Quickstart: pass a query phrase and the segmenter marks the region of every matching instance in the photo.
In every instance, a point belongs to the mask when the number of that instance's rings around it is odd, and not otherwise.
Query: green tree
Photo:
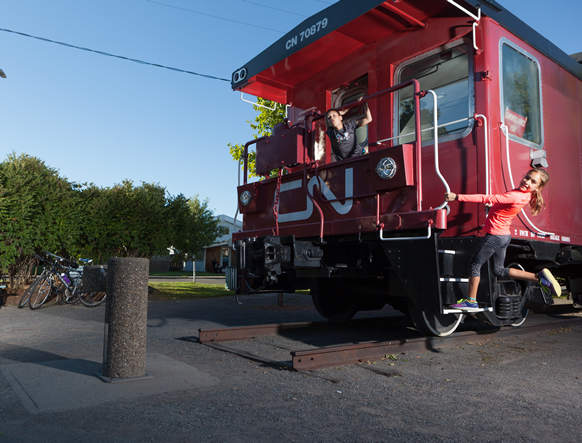
[[[84,216],[79,242],[83,254],[102,264],[111,256],[130,257],[142,257],[165,256],[169,255],[168,247],[174,247],[180,258],[192,257],[217,237],[217,223],[208,207],[208,201],[200,202],[197,196],[188,200],[182,193],[177,196],[169,196],[164,188],[157,184],[144,183],[137,187],[130,181],[126,181],[111,188],[99,188],[93,185],[86,187],[82,192],[82,204]]]
[[[143,257],[150,258],[157,255],[167,255],[170,237],[169,233],[166,206],[168,202],[165,189],[158,184],[152,184],[144,183],[140,186],[135,186],[131,180],[126,180],[110,188],[97,188],[93,184],[82,191],[82,206],[86,215],[83,220],[82,232],[79,239],[80,248],[84,254],[90,256],[95,260],[102,263],[112,256],[123,257]]]
[[[44,249],[62,255],[67,255],[74,252],[76,236],[79,230],[80,215],[78,201],[77,186],[59,175],[57,170],[49,167],[40,159],[24,154],[18,155],[11,153],[6,160],[0,163],[0,268],[10,276],[10,287],[16,289],[29,278],[31,269],[34,263],[34,254]]]
[[[250,125],[252,130],[256,131],[253,135],[254,139],[272,135],[273,129],[276,124],[282,122],[285,116],[285,105],[270,101],[259,97],[257,103],[270,108],[276,107],[274,110],[268,109],[255,105],[253,105],[255,111],[259,112],[254,123],[247,121]],[[244,144],[234,144],[228,143],[230,153],[234,160],[238,162],[244,156]],[[249,177],[256,177],[256,154],[253,149],[248,155],[248,165]]]
[[[218,221],[214,219],[213,213],[208,207],[208,200],[200,201],[198,195],[188,200],[181,194],[170,199],[168,206],[168,219],[170,220],[171,244],[174,248],[176,254],[180,261],[184,261],[190,258],[199,258],[202,248],[212,243],[219,234],[218,227]]]

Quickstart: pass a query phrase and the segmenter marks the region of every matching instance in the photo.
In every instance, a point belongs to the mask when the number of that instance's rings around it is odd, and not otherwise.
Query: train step
[[[450,309],[446,307],[443,310],[443,314],[456,314],[460,313],[467,314],[474,314],[480,312],[493,312],[493,308],[491,307],[481,307],[476,310],[468,311],[463,311],[456,309]]]

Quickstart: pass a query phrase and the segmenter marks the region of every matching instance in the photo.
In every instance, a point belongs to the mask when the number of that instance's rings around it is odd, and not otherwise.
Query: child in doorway
[[[372,121],[372,116],[368,105],[366,105],[366,116],[362,119],[343,122],[343,116],[348,110],[339,111],[336,109],[329,109],[326,113],[325,121],[326,123],[326,131],[331,143],[333,153],[337,160],[341,160],[361,155],[363,154],[363,148],[357,142],[355,132],[357,128],[367,125]]]
[[[467,298],[459,300],[456,304],[450,305],[449,308],[469,312],[478,310],[477,298],[477,291],[480,280],[480,270],[482,266],[489,258],[493,256],[493,273],[498,277],[509,277],[538,283],[544,292],[556,296],[562,295],[560,286],[549,270],[544,269],[536,274],[517,269],[504,267],[506,250],[511,241],[510,226],[512,220],[528,202],[532,213],[536,215],[545,207],[541,191],[550,179],[546,170],[539,168],[534,168],[529,171],[521,181],[517,188],[504,194],[494,195],[466,195],[451,193],[445,193],[445,200],[449,202],[456,201],[492,204],[484,226],[485,235],[482,239],[476,252],[470,262],[470,273]]]

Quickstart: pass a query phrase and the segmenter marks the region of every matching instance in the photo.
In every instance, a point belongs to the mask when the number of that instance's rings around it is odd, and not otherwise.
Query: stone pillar
[[[149,260],[145,258],[110,258],[107,264],[107,290],[105,326],[104,358],[102,376],[111,379],[130,379],[148,377],[145,371],[148,291]]]
[[[93,265],[87,265],[83,267],[82,288],[83,292],[104,292],[107,290],[106,285],[106,278],[107,266]]]

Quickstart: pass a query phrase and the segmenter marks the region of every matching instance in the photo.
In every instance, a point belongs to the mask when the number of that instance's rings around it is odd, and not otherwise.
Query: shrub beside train
[[[232,89],[287,105],[287,119],[276,126],[272,135],[246,143],[244,180],[238,188],[238,210],[243,216],[243,230],[233,235],[237,252],[237,294],[310,289],[317,311],[332,322],[344,322],[361,310],[377,310],[388,304],[408,314],[422,333],[447,336],[458,327],[464,315],[445,307],[467,294],[468,261],[479,243],[487,209],[479,204],[444,203],[444,192],[494,194],[513,189],[532,166],[545,166],[551,178],[543,193],[548,207],[536,218],[527,209],[514,219],[506,264],[534,272],[548,267],[572,295],[575,304],[582,304],[582,131],[581,126],[582,66],[494,1],[451,0],[341,1],[308,19],[233,74]],[[478,293],[479,311],[472,315],[485,323],[498,326],[523,324],[530,309],[542,309],[552,303],[535,284],[495,278],[485,264]],[[357,131],[358,142],[366,147],[366,155],[335,162],[325,131],[324,112],[330,108],[347,109],[344,120],[363,118],[369,105],[374,121]],[[257,173],[268,177],[272,169],[279,175],[256,182],[247,181],[247,150],[255,148]]]

